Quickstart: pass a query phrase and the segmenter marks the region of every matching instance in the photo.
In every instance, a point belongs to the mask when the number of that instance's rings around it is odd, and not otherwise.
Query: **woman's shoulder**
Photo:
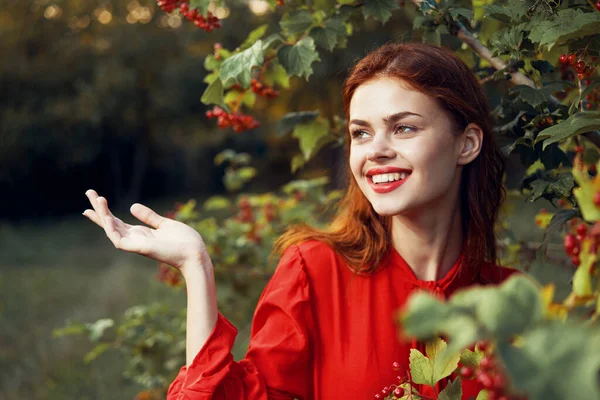
[[[310,275],[314,274],[324,270],[324,266],[326,265],[330,266],[342,262],[341,259],[333,248],[328,244],[318,240],[307,240],[297,244],[291,245],[285,249],[281,258],[280,263],[295,263],[300,262]]]

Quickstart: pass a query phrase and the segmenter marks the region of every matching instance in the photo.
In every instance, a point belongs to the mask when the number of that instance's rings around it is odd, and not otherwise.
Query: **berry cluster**
[[[218,126],[221,128],[233,127],[234,131],[237,133],[247,130],[256,128],[260,125],[258,121],[254,120],[253,116],[236,113],[228,113],[220,107],[216,106],[213,109],[206,112],[206,116],[210,119],[217,118],[218,122]]]
[[[165,13],[170,13],[178,9],[185,18],[192,22],[198,27],[210,33],[214,29],[221,27],[220,20],[210,12],[208,12],[206,18],[196,9],[190,9],[188,2],[188,0],[158,0],[158,5]]]
[[[561,71],[564,77],[570,67],[574,69],[577,74],[577,77],[581,80],[591,76],[595,71],[596,68],[593,64],[597,62],[597,57],[591,57],[589,64],[583,59],[579,57],[574,53],[565,54],[559,56],[559,61],[561,65]]]
[[[406,385],[407,381],[402,376],[398,375],[397,377],[398,381],[398,384],[392,384],[383,388],[381,392],[374,395],[374,399],[385,399],[389,396],[393,396],[393,398],[399,398],[405,395],[405,391],[410,390],[410,385]],[[393,370],[400,370],[401,366],[399,362],[394,362],[392,366]]]
[[[263,96],[269,98],[274,98],[278,96],[279,92],[275,91],[274,89],[264,84],[253,78],[251,81],[251,90],[255,93],[260,96]]]
[[[481,351],[485,353],[479,364],[478,368],[463,366],[460,369],[460,375],[462,379],[476,379],[483,387],[487,392],[489,400],[521,400],[523,397],[512,395],[507,392],[507,381],[487,342],[479,342],[476,347]]]
[[[168,265],[164,263],[159,263],[157,275],[157,279],[161,282],[165,283],[169,286],[174,287],[180,286],[183,282],[181,274],[177,269]]]
[[[576,218],[571,221],[571,231],[564,238],[563,242],[567,255],[571,257],[571,261],[573,265],[578,266],[580,265],[580,257],[581,247],[585,239],[591,239],[591,246],[590,251],[592,254],[597,252],[598,242],[596,235],[591,235],[588,225],[584,222],[579,222]],[[600,192],[594,196],[593,201],[596,206],[600,208]]]

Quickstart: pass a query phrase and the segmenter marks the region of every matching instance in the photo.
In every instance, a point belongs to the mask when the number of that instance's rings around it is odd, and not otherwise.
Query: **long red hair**
[[[481,152],[475,160],[465,166],[462,173],[460,193],[461,215],[464,232],[463,259],[462,268],[471,268],[477,272],[483,262],[497,263],[495,227],[500,206],[505,196],[505,191],[502,182],[505,167],[504,158],[492,135],[493,123],[484,93],[472,71],[451,51],[439,46],[420,43],[396,43],[383,46],[370,53],[356,63],[344,83],[343,95],[345,114],[348,121],[350,101],[356,89],[364,83],[374,78],[383,77],[398,78],[409,84],[413,89],[436,99],[452,118],[457,133],[461,133],[470,122],[477,124],[483,130],[483,140]],[[355,272],[368,273],[374,272],[388,252],[391,238],[391,216],[381,216],[377,214],[358,186],[352,174],[348,173],[348,190],[339,203],[339,210],[329,226],[322,230],[303,225],[290,228],[275,243],[274,252],[281,254],[289,246],[313,239],[326,243],[338,253]],[[345,153],[348,157],[350,149],[348,145]]]

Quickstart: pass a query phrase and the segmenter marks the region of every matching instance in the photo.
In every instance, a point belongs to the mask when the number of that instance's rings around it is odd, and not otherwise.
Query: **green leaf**
[[[303,10],[295,10],[297,11],[292,11],[285,14],[284,15],[280,22],[280,27],[286,34],[293,35],[304,32],[310,28],[313,24],[313,18],[311,14],[307,11]]]
[[[250,47],[255,44],[255,42],[263,37],[268,29],[268,24],[264,24],[260,26],[251,31],[246,39],[239,47],[242,51]]]
[[[558,124],[552,126],[541,131],[536,138],[536,142],[544,141],[543,148],[553,143],[562,141],[573,136],[580,135],[591,131],[600,129],[600,112],[581,112],[572,115],[567,119]]]
[[[425,384],[429,386],[434,386],[440,380],[448,376],[458,367],[458,363],[460,358],[460,354],[448,354],[446,342],[439,338],[434,341],[426,344],[426,357],[416,349],[411,349],[409,360],[410,364],[411,376],[414,383],[421,384]]]
[[[524,85],[517,85],[509,89],[509,94],[513,95],[516,94],[520,99],[534,107],[537,107],[546,102],[554,92],[563,90],[565,88],[571,85],[569,82],[561,81],[547,83],[543,88],[534,88]]]
[[[278,85],[284,88],[289,88],[289,77],[285,69],[280,63],[276,61],[271,62],[269,68],[266,73],[263,74],[263,78],[268,85],[273,86]]]
[[[544,178],[540,178],[528,184],[531,191],[528,196],[528,201],[533,202],[542,197],[548,200],[555,198],[570,197],[573,188],[575,184],[572,174],[567,173],[561,174],[555,178],[548,176]]]
[[[455,19],[459,16],[463,16],[465,18],[471,21],[474,17],[473,11],[465,8],[455,7],[457,8],[451,8],[449,11],[450,15]]]
[[[85,364],[88,364],[94,360],[102,354],[111,348],[113,346],[109,343],[101,343],[97,345],[93,348],[93,349],[86,354],[85,354],[83,359]]]
[[[284,39],[280,34],[277,33],[269,35],[267,38],[264,39],[263,44],[263,52],[266,52],[270,47],[279,43],[282,43],[286,41]]]
[[[483,389],[485,390],[480,390],[476,398],[476,400],[488,400],[489,398],[489,396],[487,390]]]
[[[419,350],[415,349],[410,350],[409,362],[412,381],[417,384],[424,384],[430,386],[434,386],[436,382],[432,382],[433,370],[433,366],[429,359],[424,356]]]
[[[533,399],[555,400],[570,399],[596,399],[600,397],[600,391],[598,385],[598,377],[600,373],[600,359],[596,350],[600,347],[600,329],[596,326],[591,325],[587,326],[571,322],[567,324],[557,321],[549,321],[522,335],[520,340],[524,345],[516,347],[501,343],[497,348],[498,353],[505,365],[508,377],[517,390],[526,392],[528,398]]]
[[[215,104],[220,106],[224,106],[224,94],[223,85],[220,79],[216,78],[213,82],[208,85],[201,98],[201,102],[207,105],[211,104]]]
[[[311,156],[316,153],[318,142],[323,138],[329,135],[329,125],[327,121],[323,119],[318,119],[309,123],[296,125],[294,130],[292,136],[299,139],[300,150],[301,150],[305,160],[310,160]]]
[[[364,0],[363,11],[365,19],[372,17],[380,21],[385,24],[392,14],[392,11],[399,8],[398,2],[394,0]]]
[[[239,177],[240,177],[245,180],[249,180],[257,175],[257,170],[253,167],[243,167],[241,168],[240,168],[236,171]]]
[[[292,46],[285,46],[280,49],[278,53],[278,59],[289,75],[304,76],[307,81],[309,77],[313,72],[311,65],[314,61],[320,61],[319,55],[315,48],[314,40],[310,37],[305,37]]]
[[[515,22],[519,22],[521,18],[525,16],[527,12],[527,6],[525,2],[518,1],[512,0],[509,5],[503,5],[489,4],[484,6],[485,17],[492,18],[504,22],[510,23]]]
[[[443,391],[439,393],[438,400],[462,400],[462,383],[460,377],[458,377],[446,386]]]
[[[531,66],[540,72],[542,74],[554,72],[554,67],[551,63],[546,60],[533,60],[530,62]]]
[[[589,266],[581,264],[577,269],[573,277],[573,291],[576,295],[581,297],[593,295],[592,279]]]
[[[230,200],[226,197],[222,196],[212,196],[206,200],[203,204],[203,209],[207,211],[227,209],[232,205]]]
[[[499,286],[488,288],[477,288],[456,293],[450,301],[453,306],[461,306],[473,308],[478,321],[484,324],[487,330],[492,332],[498,340],[508,339],[523,332],[529,327],[541,320],[543,315],[543,307],[538,288],[532,280],[524,276],[513,276]]]
[[[238,82],[242,87],[247,88],[250,86],[252,68],[263,64],[264,58],[262,44],[261,40],[259,40],[249,48],[239,53],[233,55],[222,63],[220,74],[220,79],[225,85],[229,85],[231,81]]]
[[[190,0],[189,4],[189,8],[192,9],[197,9],[205,18],[207,15],[209,6],[211,1],[209,0]]]
[[[301,153],[294,155],[291,161],[290,165],[292,173],[294,173],[305,165],[306,161],[302,153]]]
[[[426,344],[426,353],[429,359],[433,364],[433,372],[432,381],[437,382],[450,375],[453,371],[457,369],[460,358],[460,353],[449,354],[447,343],[443,340],[438,338],[434,342]]]
[[[298,124],[305,124],[314,121],[319,115],[319,111],[303,111],[299,112],[292,112],[285,115],[279,122],[276,129],[279,135],[282,136],[288,133],[293,131]]]
[[[461,365],[474,368],[479,366],[480,361],[485,357],[485,353],[476,349],[474,352],[469,349],[464,349],[460,356],[460,361],[459,361]]]
[[[114,326],[114,320],[106,318],[100,319],[95,322],[88,325],[89,333],[89,339],[93,342],[97,342],[102,336],[105,330],[113,326]]]
[[[533,42],[539,44],[540,47],[546,46],[550,51],[554,45],[566,42],[566,41],[600,33],[600,13],[596,12],[585,12],[580,9],[570,8],[558,11],[553,18],[531,26],[531,31],[528,38]]]
[[[218,60],[213,56],[215,55],[209,55],[205,58],[204,63],[204,68],[209,71],[213,71],[219,68],[222,62],[222,60]]]
[[[314,40],[316,44],[330,51],[334,49],[340,38],[344,38],[347,34],[347,30],[343,21],[339,18],[334,17],[326,20],[323,27],[315,27],[310,31],[310,35]]]
[[[237,153],[233,150],[231,149],[226,149],[218,153],[214,158],[214,162],[216,166],[220,165],[224,162],[226,161],[230,161],[235,157]]]

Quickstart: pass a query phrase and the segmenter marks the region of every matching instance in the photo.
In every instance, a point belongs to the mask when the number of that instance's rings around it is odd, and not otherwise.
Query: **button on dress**
[[[517,271],[485,263],[477,272],[461,269],[462,254],[449,272],[438,281],[424,281],[417,278],[410,267],[391,245],[376,272],[368,275],[355,274],[337,253],[326,244],[313,240],[289,247],[283,254],[273,275],[261,295],[253,318],[249,348],[244,359],[235,362],[230,352],[238,330],[220,313],[213,331],[188,368],[183,366],[168,389],[167,400],[242,399],[246,400],[287,399],[329,400],[334,399],[371,399],[385,387],[398,382],[397,375],[406,375],[391,367],[395,361],[408,370],[410,348],[416,348],[424,352],[424,344],[410,339],[400,340],[395,317],[411,293],[423,289],[446,299],[459,289],[475,285],[498,284]],[[463,381],[463,400],[475,396],[482,388],[475,380]],[[423,395],[432,395],[431,388],[415,385]],[[444,383],[436,389],[443,389]]]

